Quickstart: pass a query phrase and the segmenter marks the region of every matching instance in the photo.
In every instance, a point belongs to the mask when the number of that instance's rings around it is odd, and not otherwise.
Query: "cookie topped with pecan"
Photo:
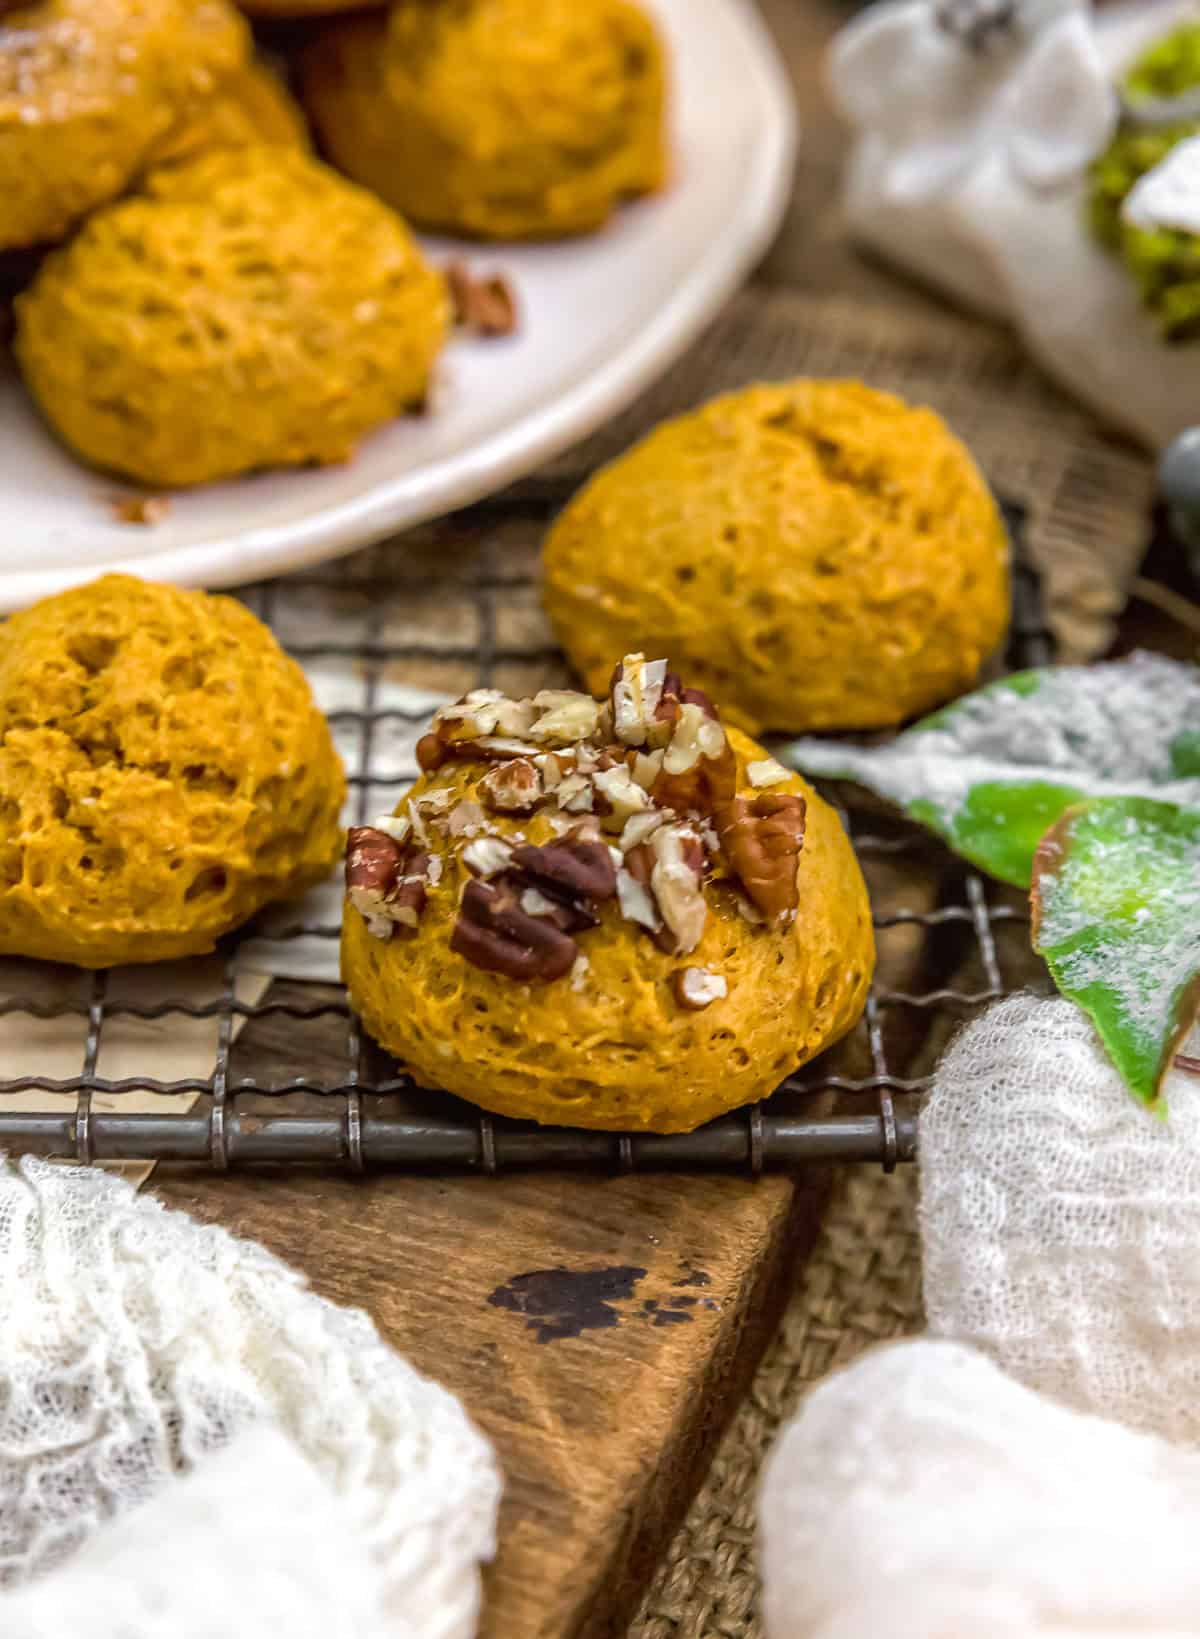
[[[581,1125],[679,1130],[760,1095],[855,1022],[874,960],[865,888],[840,823],[814,791],[723,720],[713,700],[683,682],[666,661],[631,653],[615,667],[604,698],[555,688],[518,700],[480,688],[439,711],[417,747],[422,777],[393,815],[352,831],[348,839],[343,967],[353,998],[371,1031],[418,1076],[502,1112]]]

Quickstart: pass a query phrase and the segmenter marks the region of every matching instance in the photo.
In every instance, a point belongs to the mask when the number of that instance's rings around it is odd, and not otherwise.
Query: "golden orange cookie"
[[[188,112],[156,148],[146,167],[186,162],[214,149],[230,148],[241,149],[257,145],[282,146],[305,151],[310,147],[308,131],[302,110],[291,96],[279,75],[264,60],[252,59],[223,81],[217,93]]]
[[[729,718],[751,731],[880,728],[904,722],[969,688],[1005,633],[1009,612],[1008,543],[998,508],[971,455],[936,414],[854,381],[802,380],[744,388],[660,426],[583,486],[548,533],[543,563],[545,608],[563,646],[592,689],[602,686],[614,645],[627,640],[672,659],[721,702]]]
[[[237,0],[242,9],[251,16],[264,19],[313,17],[344,12],[362,10],[372,5],[379,7],[386,5],[386,0]]]
[[[629,655],[618,669],[608,700],[554,690],[520,703],[483,690],[441,713],[418,751],[426,772],[393,817],[350,831],[342,973],[368,1030],[418,1078],[506,1115],[593,1128],[683,1131],[769,1093],[784,1077],[845,1034],[860,1016],[875,960],[864,879],[838,816],[816,793],[737,730],[726,732],[707,697],[682,687],[665,665]]]
[[[59,240],[90,211],[116,197],[140,171],[156,146],[189,109],[211,96],[221,80],[247,60],[251,41],[244,21],[226,0],[36,0],[0,16],[0,251]]]
[[[51,255],[17,305],[17,360],[40,409],[65,442],[91,464],[153,485],[184,486],[267,468],[344,461],[367,432],[424,401],[434,362],[448,331],[449,305],[444,279],[429,266],[403,223],[388,207],[305,155],[280,146],[214,151],[152,173],[143,192],[94,215],[69,245]]]
[[[549,238],[592,231],[625,199],[660,188],[666,173],[663,53],[652,23],[630,0],[469,0],[449,6],[429,0],[398,0],[387,17],[372,15],[333,24],[318,35],[302,61],[302,92],[325,151],[338,167],[379,194],[419,225],[491,239]]]
[[[339,814],[346,783],[329,731],[301,671],[254,616],[235,600],[114,575],[38,603],[0,626],[0,952],[96,967],[200,954],[265,904],[301,892],[324,876],[341,846]]]

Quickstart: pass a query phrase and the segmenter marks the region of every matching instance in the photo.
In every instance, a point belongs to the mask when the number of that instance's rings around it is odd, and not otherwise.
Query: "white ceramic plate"
[[[44,430],[15,379],[0,382],[0,609],[7,611],[113,568],[187,585],[222,587],[323,560],[479,498],[536,467],[614,415],[669,366],[726,300],[768,245],[787,202],[795,138],[792,92],[751,0],[649,0],[668,40],[673,66],[674,178],[663,195],[629,206],[599,235],[551,246],[471,247],[466,253],[475,268],[503,268],[518,289],[523,315],[520,335],[499,342],[454,342],[444,357],[433,413],[393,424],[370,438],[344,468],[258,476],[174,495],[167,516],[152,528],[118,523],[109,501],[120,486],[78,465]],[[429,250],[442,259],[456,247],[431,238]]]

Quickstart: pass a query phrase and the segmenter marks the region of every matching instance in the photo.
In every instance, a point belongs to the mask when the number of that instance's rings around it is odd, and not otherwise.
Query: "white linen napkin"
[[[1026,95],[1025,63],[1018,58],[1008,84],[986,78],[999,53],[951,51],[937,26],[934,0],[891,0],[852,22],[829,56],[834,96],[858,129],[845,184],[844,207],[849,227],[860,243],[984,314],[1010,321],[1045,371],[1109,422],[1155,450],[1200,418],[1195,349],[1163,343],[1125,267],[1092,239],[1086,224],[1085,149],[1080,150],[1073,173],[1042,186],[1013,153],[1021,138],[1036,139],[1059,158],[1070,158],[1080,134],[1074,127],[1089,102],[1083,70],[1057,84],[1066,60],[1044,59],[1048,72],[1035,100]],[[1128,0],[1073,24],[1088,40],[1087,51],[1114,77],[1150,42],[1196,11],[1195,0]],[[913,63],[901,61],[906,25],[927,50],[940,38],[938,60],[944,79],[935,98]],[[1069,0],[1023,0],[1033,21],[1065,11]]]

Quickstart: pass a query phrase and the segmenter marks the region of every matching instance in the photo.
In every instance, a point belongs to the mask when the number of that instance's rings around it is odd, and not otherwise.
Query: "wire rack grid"
[[[240,983],[251,954],[271,950],[270,971],[287,974],[289,948],[317,948],[332,971],[338,931],[335,900],[309,916],[275,912],[225,942],[216,991],[198,997],[185,964],[153,998],[124,994],[111,973],[52,972],[33,962],[5,963],[0,1015],[79,1021],[83,1044],[78,1074],[55,1078],[25,1066],[0,1080],[0,1147],[96,1162],[135,1159],[229,1166],[312,1165],[500,1172],[512,1168],[578,1167],[619,1171],[688,1167],[761,1171],[816,1161],[874,1160],[889,1169],[915,1155],[917,1110],[937,1048],[964,1017],[1010,989],[1005,951],[1024,953],[1019,983],[1028,979],[1028,913],[1018,897],[966,869],[925,833],[883,811],[840,807],[871,889],[881,964],[861,1022],[849,1038],[785,1082],[771,1099],[684,1135],[622,1134],[548,1128],[492,1117],[447,1096],[418,1089],[365,1037],[340,985],[277,980],[257,999],[241,1000]],[[416,773],[411,751],[429,708],[396,684],[447,694],[493,683],[518,692],[566,677],[537,607],[533,541],[562,496],[524,486],[517,497],[494,501],[403,541],[370,549],[326,571],[245,588],[241,594],[313,677],[347,764],[351,819],[362,823],[393,802]],[[180,1021],[209,1021],[216,1031],[211,1074],[173,1079],[99,1074],[106,1033],[121,1019],[168,1031]],[[1005,505],[1016,557],[1010,666],[1042,665],[1054,656],[1037,580],[1022,551],[1024,513]],[[161,1108],[125,1113],[132,1094]]]

